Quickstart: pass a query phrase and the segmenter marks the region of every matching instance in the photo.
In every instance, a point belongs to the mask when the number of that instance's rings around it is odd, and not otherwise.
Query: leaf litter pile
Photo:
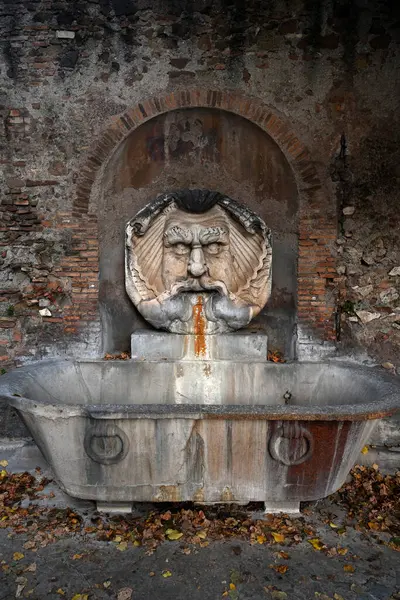
[[[351,473],[351,481],[343,485],[341,489],[333,496],[333,500],[346,509],[348,522],[354,525],[356,529],[366,529],[371,531],[386,532],[392,536],[389,542],[390,547],[396,550],[400,550],[400,471],[393,475],[384,475],[379,470],[378,465],[374,464],[372,467],[356,466]]]
[[[160,505],[160,510],[152,510],[146,517],[122,516],[107,516],[96,512],[85,519],[69,508],[59,509],[36,503],[54,494],[45,495],[45,487],[50,481],[41,476],[39,468],[34,476],[28,472],[15,474],[2,469],[0,473],[0,528],[11,528],[15,534],[27,534],[29,540],[23,545],[26,550],[45,546],[65,536],[77,534],[115,544],[118,550],[123,551],[130,545],[141,547],[150,555],[163,541],[179,541],[184,553],[190,554],[192,546],[206,547],[210,541],[239,539],[254,544],[277,545],[292,546],[307,540],[316,551],[324,550],[328,555],[345,554],[345,549],[327,547],[316,535],[314,528],[304,517],[290,518],[284,515],[269,515],[266,519],[255,521],[241,508],[218,506],[208,507],[203,510],[188,504]],[[385,532],[384,542],[394,550],[400,550],[400,471],[394,475],[382,475],[375,465],[370,468],[357,466],[353,470],[351,479],[331,498],[348,513],[345,526],[336,524],[329,518],[326,523],[339,534],[345,531],[346,525],[368,531],[373,535]],[[270,566],[280,573],[285,573],[288,567],[284,564]],[[289,557],[285,551],[279,551],[277,556],[284,559]]]

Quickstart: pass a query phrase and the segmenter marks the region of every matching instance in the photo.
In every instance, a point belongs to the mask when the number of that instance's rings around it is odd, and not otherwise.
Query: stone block
[[[131,355],[133,360],[140,361],[146,360],[150,361],[157,360],[191,360],[195,359],[214,360],[243,360],[266,361],[268,339],[265,334],[228,333],[224,334],[202,336],[173,334],[165,332],[151,331],[137,331],[131,337]]]
[[[74,39],[75,37],[75,32],[71,31],[63,30],[57,30],[56,33],[56,37],[59,39]]]

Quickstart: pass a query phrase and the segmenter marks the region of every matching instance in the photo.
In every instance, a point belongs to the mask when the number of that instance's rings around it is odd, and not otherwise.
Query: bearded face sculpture
[[[205,190],[184,190],[161,196],[141,210],[126,226],[126,287],[128,294],[143,316],[156,327],[177,333],[215,333],[231,331],[246,326],[263,307],[270,296],[271,280],[271,250],[270,233],[264,222],[247,208],[218,193]]]

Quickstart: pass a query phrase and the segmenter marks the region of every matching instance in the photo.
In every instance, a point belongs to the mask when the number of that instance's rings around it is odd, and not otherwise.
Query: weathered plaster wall
[[[99,189],[81,181],[94,167],[106,168],[98,156],[90,159],[92,149],[105,130],[110,139],[115,117],[145,103],[148,98],[176,98],[170,108],[177,109],[186,90],[215,90],[229,94],[242,94],[254,103],[243,100],[242,113],[257,112],[260,102],[289,127],[287,136],[295,136],[306,149],[292,160],[313,165],[307,192],[319,188],[307,209],[313,219],[299,231],[300,253],[298,288],[299,337],[306,341],[331,340],[339,336],[342,344],[358,344],[376,356],[398,362],[400,335],[398,327],[400,277],[395,270],[399,265],[397,190],[399,177],[399,8],[394,0],[236,2],[152,2],[127,0],[68,2],[33,1],[8,3],[3,0],[1,7],[1,47],[0,102],[2,118],[1,161],[4,173],[1,186],[0,359],[5,366],[28,358],[67,353],[96,356],[102,353],[98,304],[98,226],[101,208],[92,199]],[[377,315],[367,323],[366,313],[356,316],[360,309]],[[85,207],[84,192],[91,196],[89,213]],[[115,147],[121,139],[116,125]],[[264,120],[273,129],[266,109]]]

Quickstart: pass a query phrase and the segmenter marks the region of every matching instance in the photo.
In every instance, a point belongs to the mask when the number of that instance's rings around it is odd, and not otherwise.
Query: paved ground
[[[94,541],[80,536],[66,538],[33,552],[22,548],[27,536],[19,535],[9,537],[6,529],[0,532],[0,546],[2,557],[11,568],[0,576],[0,600],[9,600],[18,597],[35,600],[65,598],[69,600],[79,593],[79,600],[87,594],[89,599],[115,599],[124,588],[129,588],[124,598],[143,600],[153,599],[174,600],[235,598],[244,600],[269,598],[299,600],[321,599],[370,600],[384,600],[400,598],[399,555],[386,547],[375,544],[356,532],[349,532],[341,543],[350,550],[345,557],[329,557],[323,552],[316,552],[307,541],[289,549],[287,561],[278,558],[274,549],[241,541],[213,542],[205,548],[192,549],[191,554],[184,554],[180,542],[165,542],[149,557],[142,548],[129,547],[122,553],[117,548],[115,543]],[[288,564],[287,573],[279,574],[269,565]],[[25,553],[19,561],[12,560],[15,552]],[[354,572],[344,572],[344,565],[354,566]],[[84,556],[74,560],[76,554]]]
[[[223,598],[234,600],[316,600],[400,600],[400,554],[390,542],[394,533],[366,529],[351,521],[345,509],[328,499],[305,507],[302,517],[297,519],[275,518],[264,527],[262,523],[254,524],[240,512],[230,519],[229,507],[216,513],[185,505],[182,510],[193,517],[171,516],[176,507],[165,506],[155,515],[153,506],[142,507],[142,516],[130,521],[99,517],[90,503],[75,503],[64,496],[53,482],[40,493],[47,498],[21,500],[17,513],[0,512],[0,600],[11,600],[15,598],[83,600],[105,599],[126,600],[215,600]],[[164,541],[169,522],[174,523],[172,532],[186,532],[177,541]],[[12,452],[7,470],[22,464],[21,456],[13,462]],[[160,541],[149,546],[145,537],[153,533]],[[20,515],[11,528],[5,526],[16,514]],[[64,510],[67,504],[73,505],[73,512]],[[191,537],[193,529],[203,537]],[[162,541],[158,533],[163,529]]]

